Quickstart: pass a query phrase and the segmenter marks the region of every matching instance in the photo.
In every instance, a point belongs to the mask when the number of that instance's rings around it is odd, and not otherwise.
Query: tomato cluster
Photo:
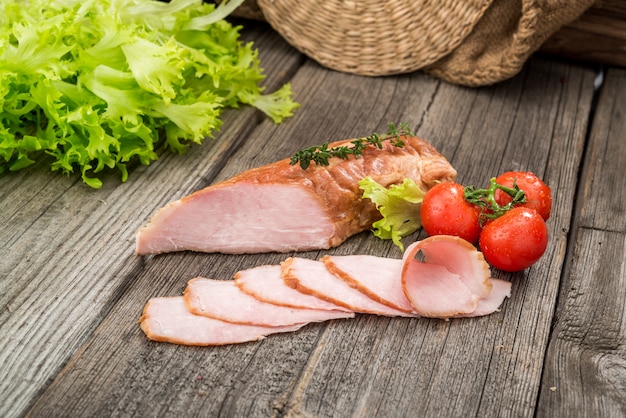
[[[478,189],[451,182],[439,183],[427,192],[422,203],[420,215],[422,226],[429,235],[453,235],[478,244],[486,260],[494,267],[509,272],[520,271],[534,264],[544,254],[548,241],[548,230],[546,222],[550,215],[552,204],[551,189],[533,173],[510,171],[492,179],[488,189]]]

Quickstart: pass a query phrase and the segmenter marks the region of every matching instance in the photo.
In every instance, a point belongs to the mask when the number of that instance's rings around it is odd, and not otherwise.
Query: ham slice
[[[421,316],[446,318],[473,313],[477,309],[479,298],[471,292],[458,275],[450,272],[445,267],[426,263],[412,262],[403,272],[405,294],[414,308]]]
[[[292,308],[273,304],[261,301],[241,291],[232,280],[216,280],[198,277],[189,281],[184,293],[184,299],[188,309],[192,314],[210,317],[224,321],[241,324],[263,326],[284,326],[314,322],[320,322],[335,319],[351,318],[355,316],[353,312],[312,309]]]
[[[296,257],[290,257],[281,264],[283,270],[282,275],[285,283],[301,292],[309,294],[347,308],[355,312],[381,315],[386,316],[415,316],[415,315],[390,307],[375,300],[353,287],[330,272],[322,261],[313,260]]]
[[[157,297],[149,300],[144,309],[143,314],[139,320],[141,328],[149,339],[156,341],[187,345],[204,346],[212,346],[241,343],[260,340],[271,334],[296,331],[305,324],[277,327],[265,327],[235,324],[193,314],[187,309],[183,297]]]
[[[292,257],[288,258],[280,265],[267,265],[241,271],[235,274],[235,280],[215,280],[198,277],[189,281],[183,297],[155,298],[149,300],[140,319],[141,327],[149,339],[187,345],[220,345],[258,340],[269,334],[296,330],[308,323],[354,317],[355,313],[364,313],[391,316],[446,318],[471,317],[487,315],[496,311],[511,293],[511,282],[490,278],[490,270],[482,255],[474,246],[460,238],[449,236],[433,236],[408,246],[402,260],[363,255],[347,256],[325,256],[320,260]]]
[[[510,295],[510,282],[491,279],[489,266],[480,252],[470,243],[460,238],[442,235],[430,237],[412,244],[406,250],[403,256],[403,264],[401,277],[404,293],[417,313],[429,317],[447,318],[463,316],[479,316],[491,313],[498,309],[504,299]],[[423,260],[415,259],[419,255]]]
[[[497,312],[505,299],[511,296],[511,283],[505,280],[495,279],[492,278],[492,292],[486,297],[478,300],[478,304],[476,310],[472,312],[469,316],[474,317],[488,315]]]
[[[187,250],[204,252],[249,253],[302,251],[335,247],[354,234],[370,229],[373,222],[379,219],[379,213],[370,199],[363,199],[358,182],[368,175],[385,187],[400,183],[406,178],[410,178],[426,191],[439,181],[453,181],[457,172],[437,150],[424,140],[412,136],[403,138],[405,145],[401,149],[384,140],[382,150],[369,144],[361,157],[348,159],[330,158],[328,166],[311,165],[306,171],[286,159],[246,171],[230,179],[205,188],[161,208],[136,235],[136,252],[140,255]],[[351,139],[330,144],[329,147],[350,146]]]
[[[351,311],[349,309],[321,299],[312,295],[300,292],[291,287],[287,286],[281,275],[282,269],[280,265],[265,265],[237,272],[234,277],[234,281],[238,288],[257,299],[264,302],[295,308],[303,308],[327,310]]]
[[[321,260],[329,271],[366,295],[384,305],[409,313],[415,313],[413,308],[403,291],[402,284],[400,280],[402,268],[402,260],[368,255],[331,256],[326,255]]]

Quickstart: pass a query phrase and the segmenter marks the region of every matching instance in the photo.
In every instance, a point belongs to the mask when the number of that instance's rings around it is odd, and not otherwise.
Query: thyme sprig
[[[410,136],[414,135],[407,123],[400,123],[397,127],[394,123],[390,122],[386,133],[382,136],[375,132],[364,138],[357,138],[350,142],[350,146],[346,145],[330,148],[328,140],[320,145],[304,149],[297,152],[290,160],[291,165],[299,164],[302,169],[306,170],[313,161],[316,165],[329,166],[329,158],[336,157],[346,160],[352,155],[356,158],[362,155],[368,145],[373,145],[380,149],[383,147],[383,141],[389,141],[391,145],[401,148],[404,146],[403,136]]]

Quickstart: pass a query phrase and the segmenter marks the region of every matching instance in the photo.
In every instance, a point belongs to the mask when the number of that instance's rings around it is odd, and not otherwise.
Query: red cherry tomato
[[[451,182],[444,182],[436,185],[427,192],[423,200],[420,212],[421,222],[424,229],[430,236],[439,235],[451,235],[463,238],[471,243],[477,243],[481,229],[479,221],[480,208],[468,202],[464,198],[464,187],[459,184]]]
[[[548,243],[548,231],[545,221],[537,211],[531,208],[519,206],[512,209],[505,214],[486,225],[481,232],[479,240],[479,246],[487,262],[494,267],[504,271],[511,272],[523,270],[538,261],[545,251]]]
[[[526,203],[518,205],[528,207],[537,210],[544,220],[548,219],[550,215],[552,204],[551,189],[540,179],[534,174],[530,172],[518,172],[511,171],[502,174],[496,178],[496,183],[504,186],[511,187],[515,184],[526,194]],[[499,189],[495,191],[495,199],[498,204],[505,205],[509,203],[512,199],[508,194]]]

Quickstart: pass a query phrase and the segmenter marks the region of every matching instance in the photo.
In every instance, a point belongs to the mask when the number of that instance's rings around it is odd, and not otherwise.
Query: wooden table
[[[399,416],[624,417],[626,408],[626,70],[609,68],[597,93],[598,69],[537,56],[532,58],[518,76],[495,86],[475,89],[446,84],[421,73],[371,79],[330,71],[305,58],[264,25],[250,25],[244,38],[254,40],[267,74],[268,91],[290,80],[301,107],[294,117],[278,126],[250,107],[226,112],[220,135],[182,156],[164,154],[153,165],[136,167],[125,184],[112,173],[101,190],[91,190],[75,176],[54,175],[44,163],[0,178],[0,416],[64,417],[103,416],[266,416],[343,417]],[[512,295],[497,313],[481,318],[448,320],[393,318],[359,315],[354,319],[309,325],[297,332],[271,336],[260,342],[210,348],[180,346],[148,341],[136,322],[150,297],[179,295],[190,278],[200,275],[228,280],[239,269],[283,261],[283,254],[241,255],[200,254],[188,252],[146,257],[134,255],[134,234],[162,205],[243,170],[290,156],[299,149],[331,140],[384,132],[389,121],[410,123],[416,133],[434,144],[457,168],[459,182],[484,186],[490,177],[506,170],[531,170],[543,178],[553,188],[554,208],[549,223],[551,237],[546,255],[532,268],[512,275],[493,270],[494,277],[512,281]],[[396,247],[365,232],[333,250],[298,254],[313,259],[325,254],[372,254],[400,258]],[[420,231],[406,241],[424,238]]]

